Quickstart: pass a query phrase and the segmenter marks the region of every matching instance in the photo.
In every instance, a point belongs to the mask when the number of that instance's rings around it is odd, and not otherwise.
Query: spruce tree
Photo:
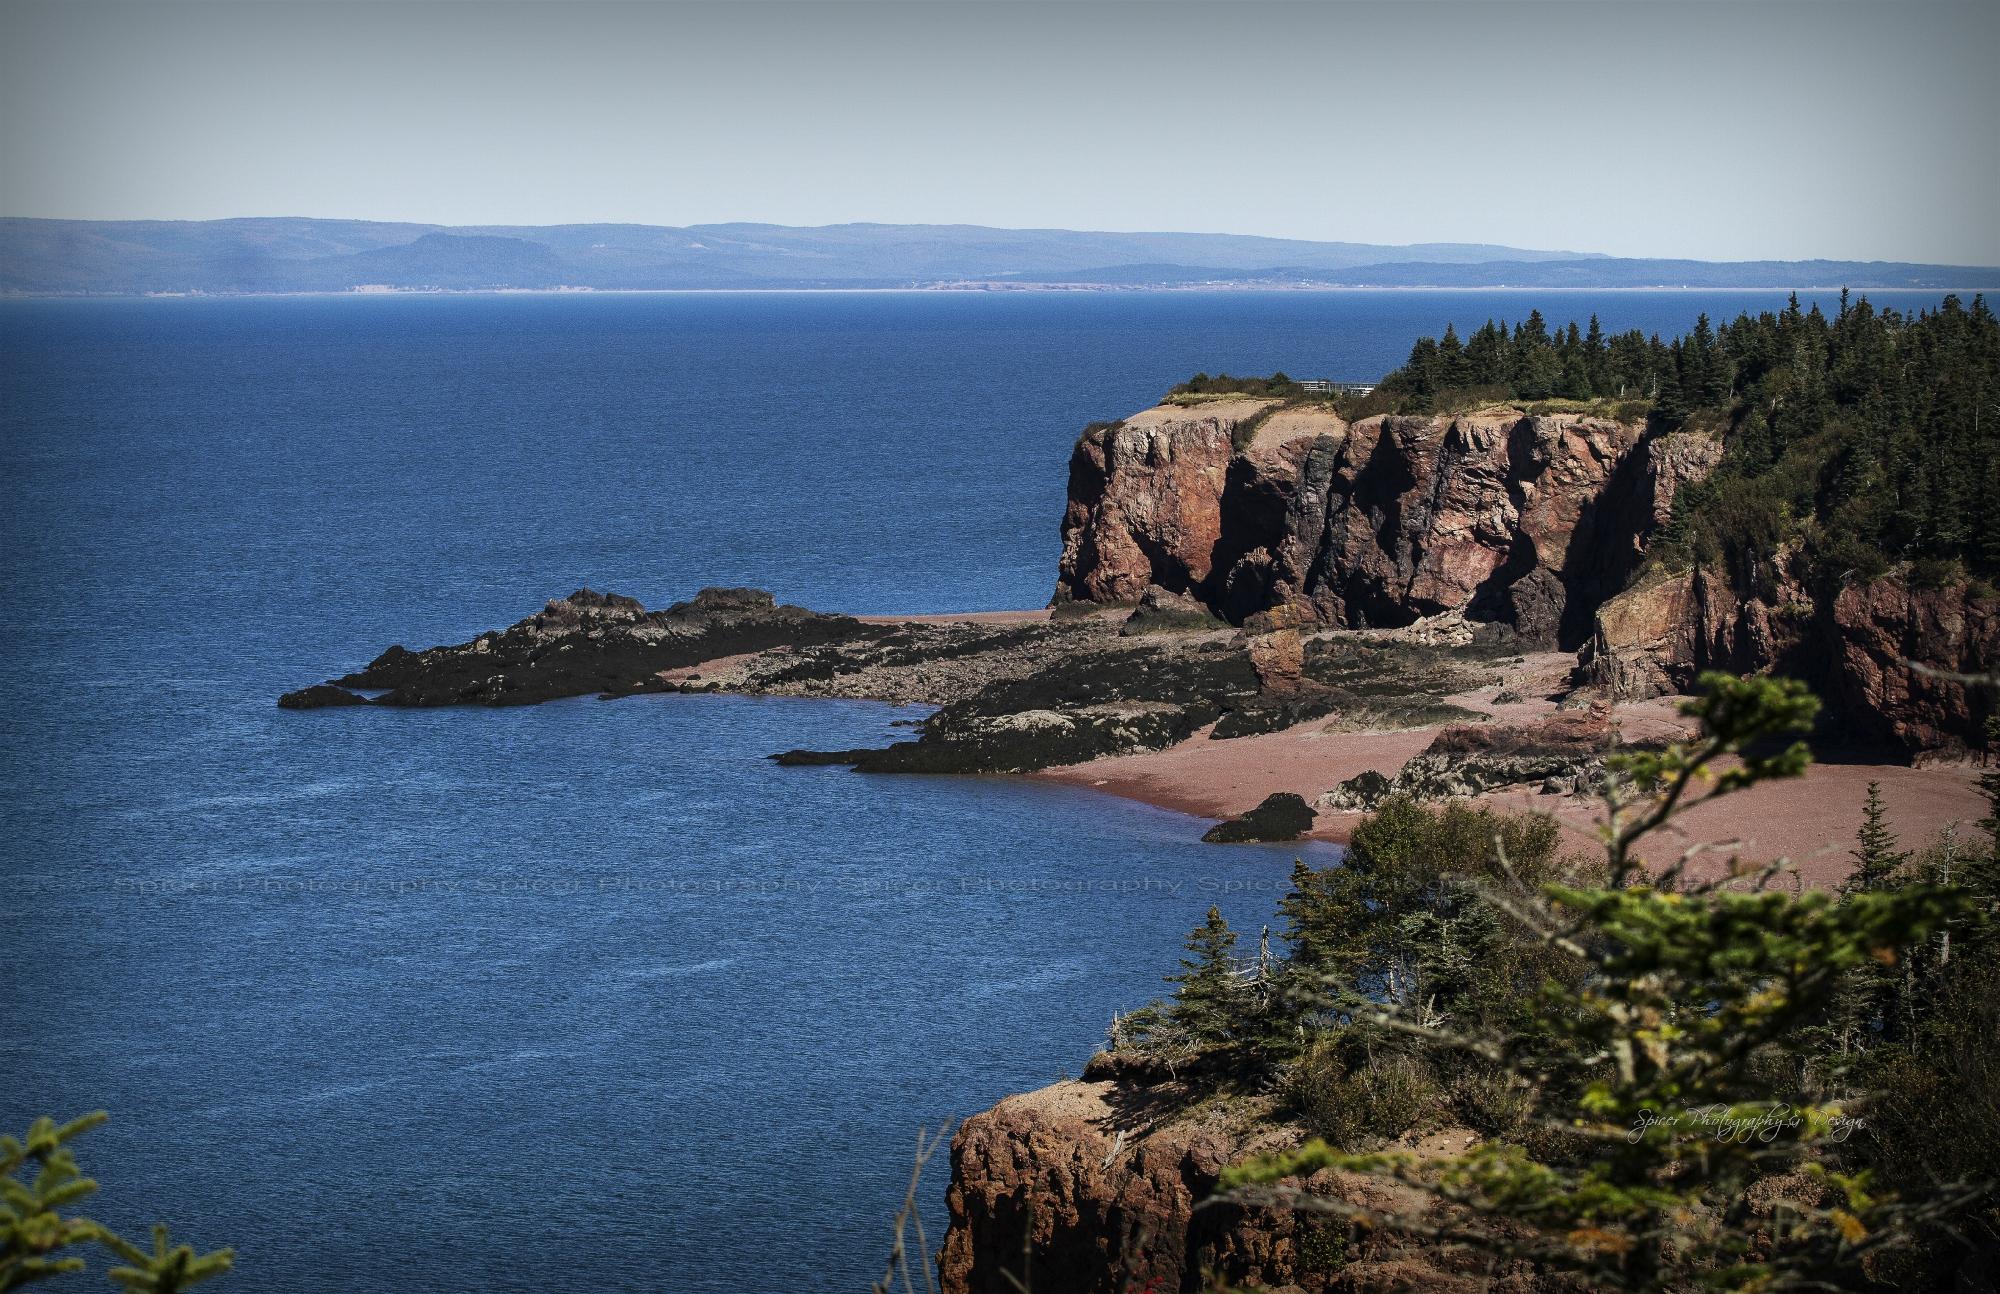
[[[1241,1029],[1242,990],[1236,975],[1233,954],[1237,939],[1218,909],[1211,906],[1204,922],[1190,933],[1179,973],[1165,977],[1178,987],[1170,1009],[1171,1018],[1201,1044],[1218,1045],[1230,1041]]]
[[[1440,385],[1449,388],[1461,387],[1467,384],[1469,368],[1465,350],[1452,324],[1448,323],[1438,346]]]
[[[151,1249],[134,1244],[94,1219],[64,1214],[64,1210],[98,1190],[96,1182],[82,1174],[69,1142],[106,1121],[105,1112],[96,1111],[59,1126],[47,1116],[33,1121],[24,1139],[0,1135],[0,1292],[85,1269],[86,1263],[77,1251],[87,1245],[99,1245],[124,1262],[106,1273],[124,1289],[152,1294],[173,1294],[229,1272],[233,1263],[233,1250],[224,1249],[198,1255],[190,1246],[172,1244],[166,1226],[153,1226]]]
[[[1886,813],[1881,799],[1879,782],[1869,781],[1863,809],[1863,822],[1857,833],[1857,848],[1851,852],[1856,866],[1842,886],[1844,892],[1871,892],[1887,887],[1909,860],[1910,854],[1897,849],[1897,839],[1886,823]]]

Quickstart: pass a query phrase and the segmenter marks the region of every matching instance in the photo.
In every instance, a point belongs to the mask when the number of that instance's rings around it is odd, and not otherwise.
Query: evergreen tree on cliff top
[[[1201,1043],[1222,1043],[1238,1032],[1244,995],[1235,972],[1234,951],[1238,938],[1216,907],[1210,907],[1204,922],[1190,933],[1180,972],[1166,978],[1178,987],[1169,1009],[1170,1018]]]
[[[1964,574],[2000,580],[2000,323],[1982,295],[1967,303],[1948,294],[1937,308],[1909,314],[1846,298],[1834,319],[1792,297],[1785,308],[1715,326],[1705,315],[1670,343],[1634,331],[1607,337],[1601,328],[1551,330],[1537,313],[1510,330],[1490,322],[1465,342],[1462,365],[1427,337],[1413,346],[1408,363],[1380,383],[1374,405],[1406,412],[1450,411],[1493,399],[1647,400],[1654,430],[1686,429],[1721,437],[1726,453],[1713,475],[1680,491],[1690,522],[1653,556],[1674,568],[1696,565],[1723,571],[1746,593],[1766,579],[1775,550],[1794,545],[1806,556],[1812,582],[1832,586],[1871,580],[1900,564],[1912,564],[1917,582],[1942,583]]]

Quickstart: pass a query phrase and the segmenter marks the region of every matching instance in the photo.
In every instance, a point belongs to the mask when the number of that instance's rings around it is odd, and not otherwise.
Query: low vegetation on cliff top
[[[1918,855],[1901,850],[1871,800],[1852,878],[1839,894],[1797,891],[1781,867],[1734,869],[1723,881],[1690,884],[1688,858],[1653,876],[1637,855],[1688,804],[1803,770],[1806,750],[1792,741],[1817,706],[1797,683],[1711,675],[1690,710],[1703,724],[1696,742],[1614,759],[1602,859],[1562,858],[1547,819],[1393,801],[1358,830],[1343,867],[1296,870],[1283,910],[1287,955],[1244,964],[1218,912],[1193,933],[1170,1000],[1120,1022],[1113,1043],[1141,1065],[1151,1056],[1210,1093],[1277,1091],[1310,1138],[1298,1151],[1239,1164],[1223,1177],[1231,1199],[1320,1216],[1351,1230],[1344,1254],[1396,1237],[1488,1256],[1494,1271],[1622,1289],[1952,1289],[2000,1246],[2000,841],[2000,772],[1983,779],[1995,811],[1979,841],[1943,837]],[[1422,1209],[1370,1208],[1322,1185],[1326,1168],[1391,1179],[1421,1193]],[[1400,1147],[1412,1134],[1450,1124],[1482,1134],[1464,1153],[1424,1159]]]

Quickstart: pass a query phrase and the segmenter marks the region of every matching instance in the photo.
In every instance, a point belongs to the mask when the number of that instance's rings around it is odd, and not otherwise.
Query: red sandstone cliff
[[[1402,1249],[1393,1238],[1355,1230],[1323,1213],[1278,1207],[1218,1205],[1196,1211],[1228,1163],[1297,1145],[1301,1134],[1254,1101],[1175,1109],[1171,1090],[1113,1081],[1067,1081],[1005,1100],[965,1122],[953,1142],[949,1230],[938,1260],[944,1294],[1016,1294],[1023,1288],[1072,1294],[1118,1294],[1248,1287],[1285,1288],[1301,1293],[1419,1288],[1452,1291],[1495,1288],[1453,1271],[1451,1262]],[[1421,1213],[1427,1200],[1409,1187],[1327,1169],[1297,1186],[1357,1208]],[[1431,1134],[1414,1146],[1418,1153],[1456,1153],[1473,1135],[1463,1129]],[[1531,1289],[1516,1272],[1511,1288]]]
[[[1780,671],[1808,679],[1853,737],[1895,744],[1913,756],[1980,745],[1991,692],[1935,673],[1983,673],[2000,667],[2000,602],[1965,583],[1918,589],[1900,574],[1831,590],[1809,588],[1796,553],[1773,553],[1748,596],[1721,572],[1642,572],[1644,547],[1683,485],[1704,478],[1721,458],[1721,444],[1699,433],[1649,435],[1637,425],[1577,414],[1528,415],[1499,406],[1459,415],[1370,417],[1348,425],[1329,409],[1234,396],[1181,407],[1164,405],[1084,434],[1073,456],[1056,601],[1131,602],[1152,586],[1192,597],[1232,623],[1397,626],[1447,610],[1510,625],[1530,642],[1582,648],[1577,683],[1629,698],[1687,689],[1701,670]]]
[[[1962,676],[1989,673],[2000,664],[2000,600],[1962,580],[1924,589],[1899,572],[1815,596],[1803,585],[1793,554],[1778,554],[1770,591],[1763,596],[1743,596],[1716,572],[1654,573],[1598,609],[1594,636],[1581,653],[1577,681],[1625,699],[1686,690],[1702,669],[1744,673],[1774,670],[1808,679],[1856,738],[1896,745],[1912,757],[1984,746],[1984,724],[1992,709],[1991,689],[1969,685]]]
[[[1573,644],[1589,633],[1591,612],[1630,578],[1647,533],[1664,517],[1674,489],[1712,467],[1718,447],[1697,436],[1646,437],[1637,425],[1571,414],[1529,416],[1499,408],[1451,417],[1379,416],[1348,425],[1330,411],[1238,397],[1181,408],[1162,406],[1084,435],[1073,456],[1057,601],[1134,600],[1150,585],[1192,595],[1235,623],[1282,607],[1334,626],[1398,625],[1451,609],[1511,624],[1532,640]]]

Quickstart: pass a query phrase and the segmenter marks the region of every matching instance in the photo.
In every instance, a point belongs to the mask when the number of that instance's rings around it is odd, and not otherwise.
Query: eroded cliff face
[[[1218,1104],[1202,1112],[1173,1112],[1172,1093],[1143,1082],[1088,1079],[1066,1082],[1014,1097],[966,1121],[953,1141],[949,1229],[937,1265],[944,1294],[1016,1294],[1022,1288],[1077,1294],[1193,1291],[1219,1287],[1288,1288],[1299,1294],[1401,1288],[1469,1291],[1494,1287],[1457,1270],[1449,1258],[1402,1250],[1392,1237],[1353,1229],[1325,1213],[1264,1205],[1219,1204],[1197,1210],[1229,1163],[1294,1147],[1303,1134],[1264,1110]],[[1350,1206],[1381,1212],[1425,1212],[1427,1201],[1417,1192],[1382,1179],[1326,1170],[1292,1185]],[[1473,1135],[1461,1129],[1433,1134],[1411,1148],[1419,1154],[1457,1152]],[[1511,1288],[1536,1288],[1516,1278]]]
[[[1719,573],[1703,570],[1650,576],[1600,607],[1592,638],[1580,654],[1577,682],[1616,698],[1631,699],[1688,690],[1701,670],[1718,669],[1741,674],[1772,670],[1807,679],[1853,737],[1897,746],[1910,756],[1953,754],[1984,746],[1984,726],[1992,708],[1991,689],[1968,684],[1963,676],[1989,673],[2000,660],[2000,601],[1964,581],[1919,588],[1902,572],[1816,594],[1808,588],[1797,554],[1780,552],[1774,560],[1768,588],[1758,596],[1742,596]]]
[[[1080,439],[1071,461],[1058,596],[1069,600],[1106,603],[1135,602],[1150,585],[1187,595],[1207,587],[1221,534],[1226,476],[1235,451],[1231,440],[1238,428],[1271,409],[1272,401],[1237,400],[1186,410],[1158,407],[1109,426],[1093,428]]]
[[[2000,603],[1963,582],[1921,589],[1900,574],[1836,589],[1815,588],[1797,552],[1779,552],[1737,581],[1718,571],[1642,572],[1646,540],[1668,519],[1676,492],[1715,469],[1723,446],[1699,433],[1647,434],[1641,426],[1576,414],[1531,415],[1497,407],[1461,415],[1374,417],[1346,425],[1331,410],[1243,398],[1152,410],[1083,436],[1074,454],[1056,602],[1134,602],[1151,586],[1190,598],[1230,622],[1264,628],[1315,624],[1351,627],[1399,626],[1446,611],[1512,626],[1526,642],[1581,650],[1577,684],[1622,699],[1689,690],[1701,670],[1781,671],[1810,681],[1852,737],[1922,755],[1982,746],[1990,695],[1948,675],[1986,673],[2000,663]]]
[[[1346,425],[1330,410],[1240,398],[1181,408],[1163,406],[1083,436],[1073,456],[1057,601],[1127,602],[1152,585],[1192,596],[1235,624],[1262,615],[1350,627],[1399,626],[1446,610],[1512,625],[1531,641],[1575,646],[1588,636],[1597,605],[1621,589],[1636,568],[1646,535],[1665,517],[1675,488],[1712,468],[1720,448],[1699,436],[1647,437],[1638,425],[1578,415],[1524,415],[1508,408],[1437,417],[1381,416]]]

